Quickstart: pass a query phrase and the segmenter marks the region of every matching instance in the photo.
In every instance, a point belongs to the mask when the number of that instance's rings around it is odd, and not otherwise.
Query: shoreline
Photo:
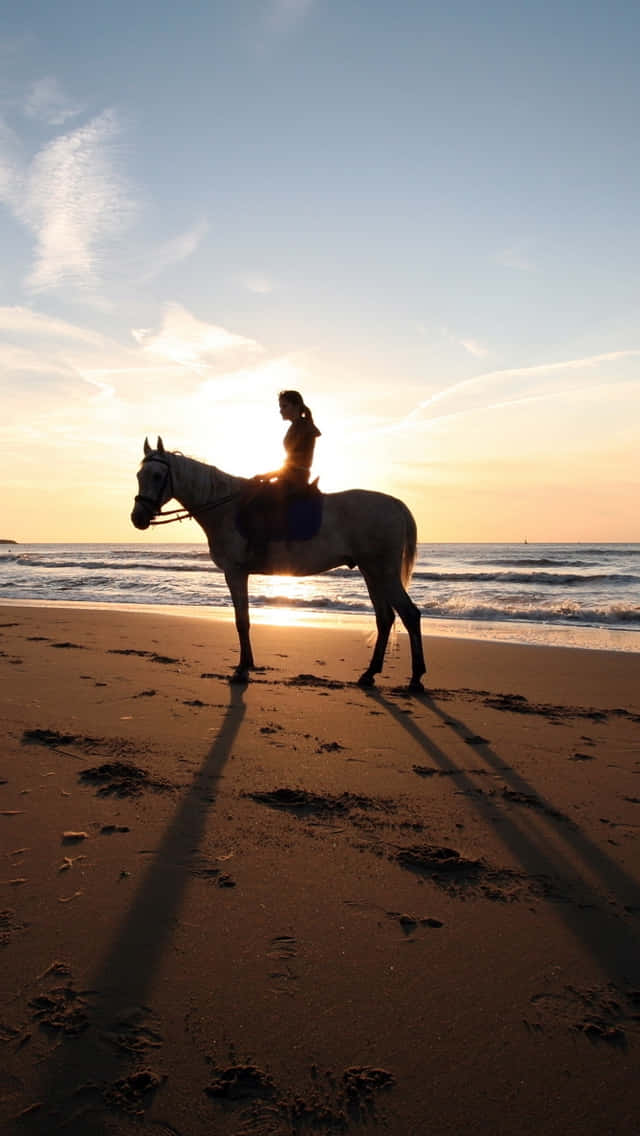
[[[425,640],[442,637],[483,642],[510,643],[515,645],[565,648],[633,654],[640,653],[640,631],[552,624],[545,625],[515,621],[485,621],[432,619],[422,615],[422,633]],[[234,622],[234,609],[202,605],[152,604],[89,601],[14,599],[1,597],[0,606],[50,609],[102,611],[135,611],[158,615]],[[250,608],[251,625],[351,629],[375,633],[374,614],[357,613],[319,612],[280,605]],[[391,635],[406,633],[401,621],[397,620]]]

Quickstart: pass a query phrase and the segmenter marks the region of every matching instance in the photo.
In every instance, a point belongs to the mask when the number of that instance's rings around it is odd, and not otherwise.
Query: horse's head
[[[173,482],[169,457],[164,448],[162,439],[158,436],[156,450],[152,449],[146,437],[144,444],[144,456],[137,475],[139,491],[135,498],[134,506],[131,516],[132,523],[137,529],[144,530],[148,528],[154,518],[160,511],[165,503],[173,497]]]

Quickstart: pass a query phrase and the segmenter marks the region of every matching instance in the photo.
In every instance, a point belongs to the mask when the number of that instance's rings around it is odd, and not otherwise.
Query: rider
[[[262,560],[271,531],[282,532],[285,522],[287,499],[308,486],[316,439],[321,433],[315,425],[312,414],[298,391],[286,390],[279,394],[279,407],[282,418],[291,423],[284,438],[285,462],[281,468],[255,477],[258,488],[251,501],[251,549],[252,559]]]
[[[259,482],[271,482],[276,480],[282,491],[282,497],[303,488],[308,484],[316,440],[321,435],[314,422],[312,414],[298,391],[289,390],[279,393],[279,406],[281,417],[291,423],[284,439],[286,458],[283,466],[279,469],[256,477]]]

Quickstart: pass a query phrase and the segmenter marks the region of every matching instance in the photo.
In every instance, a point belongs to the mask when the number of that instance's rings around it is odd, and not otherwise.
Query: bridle
[[[152,460],[165,466],[165,471],[164,478],[156,499],[148,495],[139,493],[135,497],[134,501],[136,505],[141,504],[147,507],[154,517],[158,515],[161,509],[160,503],[163,497],[167,484],[169,484],[171,492],[169,496],[173,496],[173,479],[169,462],[154,455],[149,455],[143,459],[143,465],[147,462]],[[150,524],[159,523],[163,523],[151,520]]]
[[[165,473],[163,481],[155,500],[146,494],[137,494],[134,499],[135,504],[141,503],[151,510],[153,518],[149,523],[151,526],[162,525],[194,518],[196,514],[217,508],[230,502],[241,494],[234,493],[197,507],[197,510],[191,511],[183,507],[163,511],[160,504],[168,484],[169,490],[168,500],[175,496],[172,472],[170,462],[164,458],[153,453],[144,457],[141,464],[152,461],[164,465]],[[160,517],[164,519],[156,519]]]

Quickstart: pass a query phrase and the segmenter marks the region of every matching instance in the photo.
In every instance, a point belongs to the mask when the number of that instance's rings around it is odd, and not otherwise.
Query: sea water
[[[409,593],[421,610],[424,633],[640,651],[640,544],[420,544]],[[231,603],[223,575],[212,563],[205,543],[162,543],[151,538],[148,543],[0,545],[0,601],[94,606],[134,604],[166,609],[180,607],[194,614],[231,613]],[[372,609],[362,575],[345,567],[320,575],[304,578],[252,576],[250,582],[252,617],[273,622],[373,621]]]

